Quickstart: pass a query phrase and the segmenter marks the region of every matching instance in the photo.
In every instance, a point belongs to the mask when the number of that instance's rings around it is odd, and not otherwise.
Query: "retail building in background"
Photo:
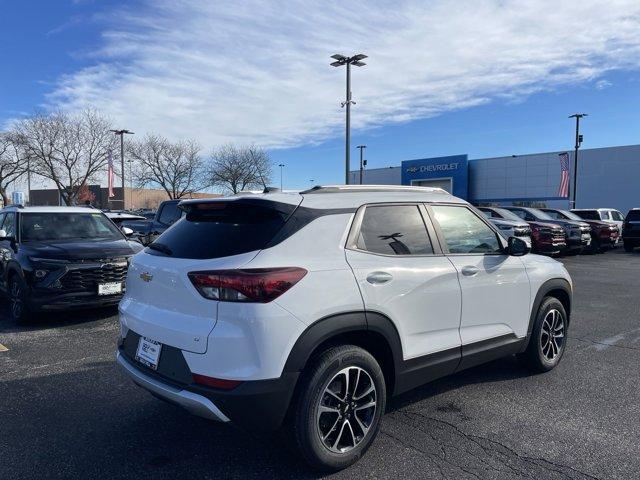
[[[573,151],[550,152],[476,159],[468,159],[467,155],[461,155],[407,160],[396,166],[366,170],[363,177],[363,184],[385,184],[427,186],[441,187],[457,196],[479,205],[512,205],[545,206],[559,208],[570,208],[570,199],[566,194],[566,188],[562,188],[562,158],[566,152],[569,160],[569,179],[573,180]],[[595,208],[599,207],[614,208],[624,212],[640,205],[638,179],[640,175],[640,145],[630,145],[580,150],[578,161],[577,190],[577,208]],[[358,184],[360,171],[351,171],[349,183]],[[574,190],[572,185],[568,190],[569,194]]]

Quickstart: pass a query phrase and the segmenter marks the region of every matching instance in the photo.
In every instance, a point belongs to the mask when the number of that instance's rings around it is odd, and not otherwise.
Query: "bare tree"
[[[13,132],[0,133],[0,196],[5,206],[9,204],[9,200],[6,189],[23,175],[27,172],[28,162],[28,158],[24,151],[17,135]]]
[[[134,164],[133,176],[139,186],[157,186],[164,189],[170,199],[177,199],[185,197],[210,186],[208,179],[204,161],[200,155],[200,148],[195,141],[189,140],[173,143],[160,135],[148,135],[143,140],[130,143],[128,147],[128,153]]]
[[[31,161],[31,171],[52,181],[57,188],[65,204],[72,205],[76,203],[79,190],[83,185],[96,180],[98,173],[105,170],[108,160],[109,152],[115,147],[116,137],[109,131],[111,126],[108,119],[95,110],[88,109],[81,113],[73,115],[62,112],[50,114],[38,114],[20,121],[17,126],[17,132],[22,142],[22,146]]]
[[[237,193],[241,191],[253,188],[266,188],[272,176],[272,166],[268,154],[264,149],[252,146],[237,146],[230,143],[214,151],[211,155],[211,169],[210,174],[212,184],[232,193]]]

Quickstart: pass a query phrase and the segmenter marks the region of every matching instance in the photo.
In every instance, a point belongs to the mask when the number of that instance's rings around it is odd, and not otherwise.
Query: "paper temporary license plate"
[[[135,359],[145,365],[154,370],[157,370],[162,344],[156,341],[146,337],[140,337],[136,353]]]
[[[98,295],[110,295],[122,293],[122,282],[112,282],[110,283],[98,284]]]

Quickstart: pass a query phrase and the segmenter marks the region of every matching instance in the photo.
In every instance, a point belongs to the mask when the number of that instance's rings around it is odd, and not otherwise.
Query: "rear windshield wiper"
[[[167,255],[171,256],[173,252],[172,251],[169,247],[163,244],[154,242],[148,245],[148,248],[158,251]]]

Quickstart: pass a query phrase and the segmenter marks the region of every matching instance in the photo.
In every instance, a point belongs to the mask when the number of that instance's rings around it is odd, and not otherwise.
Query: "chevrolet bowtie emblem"
[[[153,279],[153,275],[152,275],[147,272],[144,272],[139,275],[139,277],[145,282],[149,282]]]

